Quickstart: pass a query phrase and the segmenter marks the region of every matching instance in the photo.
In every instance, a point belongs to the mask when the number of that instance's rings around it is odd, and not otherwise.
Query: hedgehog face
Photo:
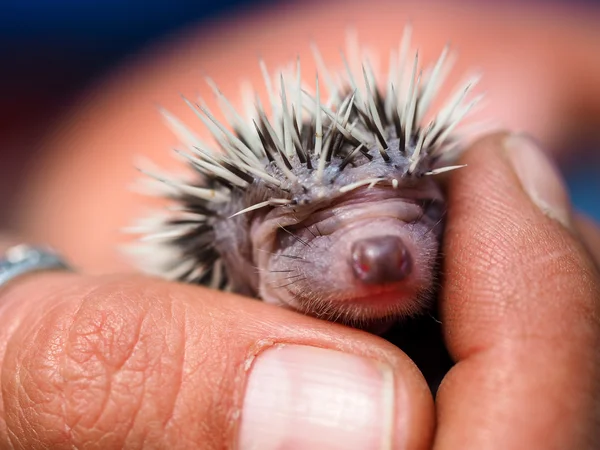
[[[215,94],[227,123],[219,121],[202,100],[198,104],[185,100],[215,139],[213,148],[197,138],[193,130],[165,111],[165,119],[188,149],[177,153],[190,164],[197,177],[184,181],[151,167],[143,172],[158,181],[158,191],[175,201],[175,209],[159,220],[142,221],[132,232],[145,234],[142,240],[150,246],[136,249],[141,262],[148,272],[174,279],[252,296],[315,316],[371,329],[379,322],[416,313],[429,303],[437,283],[437,263],[444,211],[444,201],[436,175],[463,167],[453,164],[463,145],[457,128],[482,97],[468,98],[480,76],[469,77],[437,111],[430,110],[449,70],[447,46],[433,66],[420,69],[418,53],[410,47],[410,30],[406,29],[398,52],[391,52],[387,77],[379,82],[367,56],[344,61],[345,70],[331,73],[327,67],[318,67],[325,87],[314,77],[314,95],[304,86],[299,59],[294,70],[279,73],[275,81],[261,61],[269,105],[265,109],[259,97],[248,99],[249,118],[242,117],[211,79],[207,80]],[[354,48],[350,53],[360,57],[360,49]]]
[[[267,302],[283,305],[311,315],[358,326],[369,326],[372,322],[416,313],[430,301],[443,217],[443,200],[437,185],[425,182],[402,189],[383,184],[376,187],[358,189],[317,207],[277,208],[255,220],[251,233],[255,263],[260,272],[258,292],[261,298]]]

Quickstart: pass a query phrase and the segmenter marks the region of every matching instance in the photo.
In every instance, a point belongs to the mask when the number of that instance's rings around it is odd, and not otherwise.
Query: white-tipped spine
[[[288,111],[287,99],[283,74],[281,74],[281,93],[282,113],[283,119],[284,139],[284,143],[285,153],[289,158],[294,154],[294,150],[292,142],[292,120]]]
[[[307,93],[302,80],[300,60],[279,75],[272,78],[262,58],[259,63],[269,102],[268,110],[263,109],[258,94],[245,96],[245,114],[250,120],[242,117],[212,79],[207,77],[206,81],[215,95],[218,107],[225,119],[221,122],[201,99],[198,105],[183,99],[205,126],[217,145],[212,148],[170,112],[161,110],[165,121],[186,147],[187,152],[176,150],[208,183],[200,186],[153,169],[141,171],[151,178],[145,180],[160,186],[160,194],[185,204],[187,218],[180,218],[174,210],[170,219],[157,221],[152,229],[139,227],[128,231],[146,233],[142,241],[161,248],[160,256],[173,270],[167,276],[182,277],[189,281],[202,279],[214,287],[233,286],[228,278],[220,254],[209,253],[213,266],[197,261],[169,244],[178,238],[194,232],[194,227],[210,228],[230,206],[222,206],[232,201],[241,208],[231,218],[263,208],[289,207],[292,212],[308,201],[319,201],[337,190],[342,194],[364,187],[370,189],[381,183],[402,190],[404,177],[433,176],[461,168],[448,156],[457,154],[460,146],[455,129],[480,101],[480,97],[470,100],[466,98],[479,79],[475,76],[453,94],[436,115],[430,112],[455,56],[445,46],[431,68],[419,67],[419,52],[411,48],[412,27],[407,24],[398,48],[390,52],[387,78],[378,85],[375,72],[356,43],[356,35],[348,33],[348,59],[342,54],[345,72],[334,72],[326,65],[316,44],[311,45],[318,72],[315,78],[315,95]],[[348,164],[354,169],[371,161],[380,165],[382,159],[393,164],[376,166],[378,176],[361,179],[338,177]],[[265,192],[273,193],[272,198],[258,197],[253,204],[244,203],[249,196],[243,194],[256,185],[266,186]],[[204,214],[189,213],[195,202],[185,203],[189,195],[205,201],[198,210]],[[399,139],[401,146],[399,159],[390,158]],[[314,141],[304,132],[309,125],[314,131]],[[337,164],[339,170],[328,172],[329,164]],[[362,82],[359,87],[356,82],[362,67]],[[390,174],[380,175],[384,167],[389,167]],[[407,167],[398,167],[398,161],[407,161]],[[378,60],[375,54],[374,67],[378,68]],[[413,54],[412,66],[406,66]],[[310,102],[304,101],[303,95],[309,96]],[[423,120],[431,120],[424,128]],[[379,147],[379,155],[372,152]]]
[[[319,79],[317,74],[316,79],[316,84],[315,113],[314,111],[315,119],[315,148],[314,152],[316,156],[321,157],[323,134],[321,105],[320,94]]]

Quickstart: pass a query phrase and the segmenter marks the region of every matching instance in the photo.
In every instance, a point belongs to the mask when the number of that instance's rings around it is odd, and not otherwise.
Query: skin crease
[[[140,447],[146,445],[224,448],[234,441],[247,357],[274,342],[299,343],[340,350],[386,362],[394,368],[396,388],[407,393],[395,423],[408,432],[396,439],[397,448],[477,449],[483,448],[576,449],[597,448],[600,443],[592,441],[599,422],[600,365],[599,282],[600,232],[589,220],[578,220],[571,231],[541,213],[523,192],[503,153],[504,135],[492,135],[479,142],[461,160],[471,169],[450,176],[449,220],[445,244],[446,266],[441,309],[447,346],[458,363],[444,379],[435,404],[420,373],[399,349],[374,336],[235,296],[128,275],[33,274],[16,280],[0,292],[0,345],[1,365],[0,441],[2,448]],[[184,110],[175,92],[202,89],[197,62],[235,99],[236,75],[256,68],[254,48],[261,49],[269,64],[288,59],[301,47],[307,73],[312,69],[302,25],[310,18],[316,42],[325,42],[328,35],[340,37],[349,18],[356,21],[359,4],[349,4],[336,13],[313,6],[285,16],[285,21],[266,13],[259,22],[242,23],[220,41],[217,28],[189,40],[184,52],[153,54],[108,79],[44,146],[48,156],[34,173],[18,221],[24,239],[53,243],[86,272],[112,272],[123,268],[112,253],[118,229],[139,213],[130,207],[140,200],[122,192],[132,178],[131,157],[134,152],[152,155],[158,162],[176,166],[164,150],[175,143],[147,102],[156,99],[179,115]],[[497,69],[488,80],[490,93],[516,103],[492,103],[499,116],[512,116],[514,127],[531,130],[549,146],[568,134],[566,96],[590,112],[600,104],[592,86],[585,85],[596,61],[576,64],[594,45],[591,13],[575,27],[559,14],[544,16],[533,10],[519,10],[518,19],[509,23],[493,13],[464,17],[441,5],[423,10],[417,6],[385,3],[385,13],[361,10],[360,36],[370,43],[376,32],[396,42],[398,34],[380,20],[399,22],[411,11],[416,42],[436,53],[449,35],[461,46],[460,66],[475,63]],[[507,66],[516,71],[506,86],[494,78]],[[333,56],[341,38],[328,44],[322,53]],[[537,76],[550,65],[561,69]],[[328,27],[317,27],[316,20],[329,20]],[[286,30],[286,40],[272,37]],[[582,77],[574,83],[575,66]],[[227,352],[214,352],[216,343]]]

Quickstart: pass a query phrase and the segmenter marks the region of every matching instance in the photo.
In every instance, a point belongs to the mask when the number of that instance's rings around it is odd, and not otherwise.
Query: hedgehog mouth
[[[298,310],[306,312],[312,315],[345,324],[362,327],[367,327],[375,322],[411,316],[417,313],[429,303],[427,296],[420,292],[416,294],[410,293],[397,285],[388,287],[375,289],[369,294],[337,296],[316,302],[312,299],[299,297],[296,298]]]
[[[375,320],[385,317],[410,315],[419,310],[422,304],[414,299],[421,296],[419,291],[422,287],[422,281],[425,277],[426,265],[419,264],[408,272],[405,278],[386,279],[365,281],[353,275],[351,255],[352,243],[369,235],[377,238],[381,235],[398,237],[406,240],[411,259],[420,262],[418,252],[414,247],[414,236],[404,221],[394,215],[384,217],[377,215],[363,215],[358,219],[354,216],[351,221],[336,225],[334,233],[327,236],[318,224],[322,235],[301,243],[295,242],[295,251],[289,253],[302,260],[275,261],[276,266],[271,266],[271,271],[284,273],[285,280],[275,284],[279,289],[270,293],[293,308],[312,315],[333,317],[354,315],[364,320]]]
[[[351,292],[341,295],[333,296],[328,300],[339,305],[350,305],[370,310],[378,310],[387,309],[388,305],[397,304],[403,297],[407,297],[412,294],[407,289],[403,287],[403,282],[378,286],[369,288],[367,292],[355,293]]]

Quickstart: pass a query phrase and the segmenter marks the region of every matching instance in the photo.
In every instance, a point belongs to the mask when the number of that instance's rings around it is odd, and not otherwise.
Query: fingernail
[[[538,146],[532,138],[522,134],[514,134],[507,137],[504,143],[504,147],[523,188],[534,204],[538,206],[543,213],[549,217],[558,221],[566,227],[571,229],[571,209],[569,197],[563,179],[555,165],[549,158]]]
[[[238,447],[242,450],[259,449],[346,449],[386,449],[391,447],[394,406],[394,389],[393,374],[390,367],[379,362],[354,355],[315,347],[292,345],[280,345],[262,352],[255,360],[248,379],[242,413]]]

